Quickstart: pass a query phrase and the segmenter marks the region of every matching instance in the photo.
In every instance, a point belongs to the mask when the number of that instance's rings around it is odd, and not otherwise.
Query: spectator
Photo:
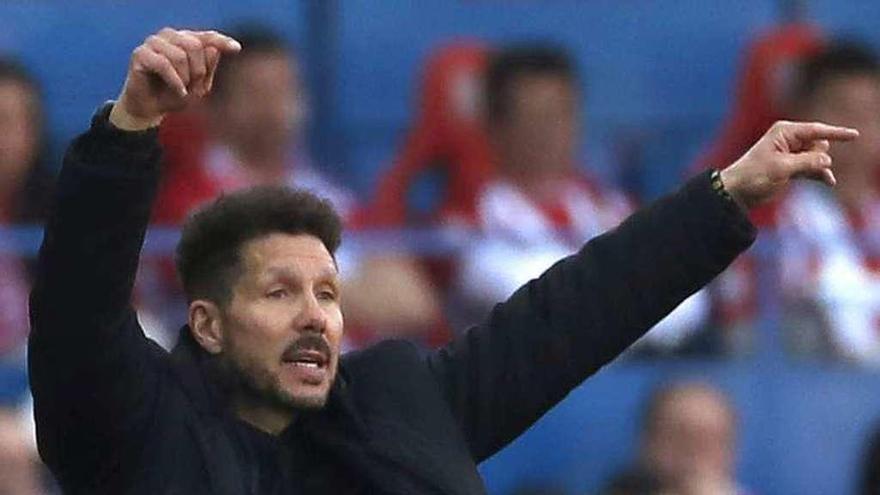
[[[498,159],[498,174],[478,192],[473,223],[483,236],[462,256],[457,288],[473,314],[484,314],[494,303],[511,295],[514,290],[549,267],[557,259],[576,250],[583,242],[614,227],[631,212],[632,206],[622,194],[594,180],[577,168],[579,144],[581,103],[574,66],[564,51],[551,46],[518,46],[497,52],[492,57],[487,74],[486,119]],[[705,293],[699,293],[687,300],[642,340],[643,344],[666,350],[680,347],[702,323],[708,309]]]
[[[361,216],[353,194],[319,171],[309,160],[300,141],[308,112],[297,60],[284,40],[264,27],[252,26],[233,34],[243,45],[243,51],[218,68],[211,97],[200,111],[169,123],[163,133],[171,157],[188,161],[168,164],[169,172],[163,185],[154,218],[157,224],[178,225],[194,207],[222,193],[256,185],[282,184],[311,190],[329,199],[350,227],[357,228]],[[362,345],[374,339],[378,331],[417,338],[434,325],[440,314],[440,306],[429,283],[408,256],[369,256],[349,250],[339,252],[340,264],[348,264],[346,313],[350,323],[347,337],[350,345]],[[169,263],[158,283],[166,293],[174,274]],[[151,301],[149,307],[169,306],[163,301]],[[145,289],[157,281],[148,279],[140,286]],[[206,124],[205,132],[196,129],[200,121]],[[140,295],[147,295],[157,290],[141,290]]]
[[[621,482],[611,486],[651,486],[651,493],[667,493],[685,495],[727,495],[747,493],[736,483],[734,475],[736,451],[736,413],[728,398],[713,386],[693,382],[676,382],[658,388],[649,399],[644,410],[638,466],[618,478]]]
[[[10,387],[0,391],[0,493],[31,495],[44,493],[41,479],[42,469],[37,456],[32,416],[26,406],[28,397],[24,365],[24,349],[28,327],[27,302],[30,283],[29,263],[13,251],[0,250],[0,373]],[[0,57],[0,179],[0,228],[20,226],[41,223],[46,216],[53,175],[44,167],[43,110],[39,85],[22,65],[13,59]],[[21,387],[11,386],[20,382]]]
[[[46,212],[46,202],[52,177],[41,164],[43,152],[43,117],[40,92],[35,81],[19,63],[13,60],[0,58],[0,178],[0,227],[36,223],[42,220]],[[0,250],[0,359],[22,348],[28,328],[27,315],[28,273],[25,261],[14,254]]]
[[[215,77],[214,90],[202,112],[203,125],[207,125],[207,134],[201,135],[192,128],[199,125],[198,117],[188,114],[186,130],[195,135],[199,151],[185,156],[199,163],[169,163],[171,175],[165,181],[154,220],[160,224],[178,225],[193,208],[223,192],[255,185],[283,183],[313,190],[329,198],[342,213],[349,216],[354,212],[354,197],[312,166],[299,141],[307,110],[297,62],[284,40],[270,31],[255,26],[243,29],[237,35],[245,48],[241,53],[220,67]],[[175,150],[181,149],[181,143],[172,142],[167,146]],[[166,130],[166,136],[174,130]]]
[[[782,237],[782,279],[790,322],[792,342],[798,351],[816,352],[867,365],[880,366],[880,190],[876,179],[880,162],[880,65],[874,54],[864,46],[850,43],[834,44],[806,61],[801,74],[797,97],[800,104],[797,114],[800,119],[821,119],[830,123],[850,125],[860,130],[862,137],[855,143],[833,146],[831,150],[838,185],[833,188],[800,185],[792,189],[780,212],[780,233]]]

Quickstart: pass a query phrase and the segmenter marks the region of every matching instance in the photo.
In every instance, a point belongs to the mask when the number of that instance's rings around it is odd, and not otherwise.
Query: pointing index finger
[[[837,126],[816,122],[809,123],[797,123],[793,124],[792,131],[793,136],[802,142],[807,142],[819,140],[840,141],[850,141],[856,139],[859,135],[859,131],[855,129]]]

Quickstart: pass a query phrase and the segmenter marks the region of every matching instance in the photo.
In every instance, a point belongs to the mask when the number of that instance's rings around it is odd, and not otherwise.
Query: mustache
[[[331,350],[329,345],[321,335],[316,333],[307,333],[297,339],[288,346],[282,356],[283,359],[293,359],[298,354],[303,351],[315,351],[319,352],[329,361],[331,354]]]

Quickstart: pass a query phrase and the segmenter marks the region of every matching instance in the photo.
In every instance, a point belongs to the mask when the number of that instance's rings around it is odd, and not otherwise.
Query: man
[[[880,90],[880,62],[866,46],[849,43],[835,43],[805,61],[797,85],[797,116],[806,119],[817,119],[835,124],[858,127],[863,139],[833,146],[830,153],[836,163],[835,172],[839,184],[833,189],[812,187],[804,183],[793,188],[780,209],[781,257],[782,280],[788,304],[788,316],[797,323],[788,326],[798,332],[790,336],[799,351],[807,353],[819,352],[823,355],[863,365],[880,366],[880,211]]]
[[[498,173],[481,188],[476,197],[474,225],[482,235],[462,255],[457,286],[475,319],[480,319],[497,301],[505,299],[523,284],[539,275],[561,257],[576,250],[582,243],[615,227],[632,212],[632,205],[624,194],[591,177],[579,166],[582,102],[575,65],[565,51],[552,45],[529,44],[508,47],[491,54],[486,79],[486,124],[498,157]],[[642,339],[641,345],[662,352],[682,350],[705,322],[709,308],[707,294],[703,290],[689,298]]]
[[[718,495],[743,493],[735,481],[736,435],[736,414],[728,398],[712,386],[695,382],[680,382],[667,385],[654,392],[647,405],[644,415],[641,459],[642,467],[675,493],[699,495]]]
[[[561,262],[497,307],[485,322],[441,350],[423,355],[409,344],[393,340],[342,358],[338,352],[343,326],[334,251],[339,241],[339,220],[327,203],[307,193],[267,188],[228,196],[199,213],[185,226],[177,261],[189,302],[189,322],[170,356],[143,337],[129,304],[132,283],[159,173],[155,126],[169,113],[208,93],[221,54],[238,51],[238,42],[215,32],[177,31],[165,28],[136,49],[119,99],[97,112],[90,130],[75,140],[66,157],[40,257],[41,268],[31,299],[32,328],[29,358],[40,454],[69,493],[301,493],[480,494],[486,492],[475,466],[514,439],[584,379],[611,360],[686,297],[706,283],[753,241],[754,231],[742,211],[776,193],[796,173],[832,181],[827,140],[855,138],[857,131],[816,124],[778,124],[743,158],[719,174],[704,175]]]
[[[45,218],[51,183],[51,175],[42,164],[43,109],[39,88],[36,81],[18,61],[0,56],[0,178],[0,229],[23,224],[37,223]],[[17,367],[24,364],[24,346],[28,329],[26,303],[29,284],[29,261],[5,249],[0,248],[0,336],[0,365],[13,363]]]
[[[637,464],[614,479],[604,492],[612,495],[659,493],[685,495],[732,495],[744,492],[738,487],[734,477],[736,444],[736,415],[732,405],[724,394],[712,386],[697,382],[675,382],[659,387],[650,395],[643,413],[641,444]]]

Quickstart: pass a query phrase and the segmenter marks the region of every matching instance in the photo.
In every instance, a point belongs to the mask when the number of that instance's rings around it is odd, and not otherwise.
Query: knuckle
[[[161,59],[160,57],[159,63],[163,69],[168,71],[175,72],[175,70],[174,66],[171,61],[166,58],[162,57]]]
[[[177,50],[170,54],[169,57],[175,65],[182,65],[187,63],[188,58],[185,52]]]
[[[184,34],[180,36],[180,43],[188,49],[201,49],[202,45],[201,41],[197,37],[190,34]]]
[[[810,168],[814,170],[820,170],[826,166],[828,162],[825,161],[829,158],[825,154],[821,153],[815,153],[811,156],[806,165]]]
[[[159,30],[158,34],[163,35],[168,35],[177,33],[177,31],[171,27],[166,26]]]

